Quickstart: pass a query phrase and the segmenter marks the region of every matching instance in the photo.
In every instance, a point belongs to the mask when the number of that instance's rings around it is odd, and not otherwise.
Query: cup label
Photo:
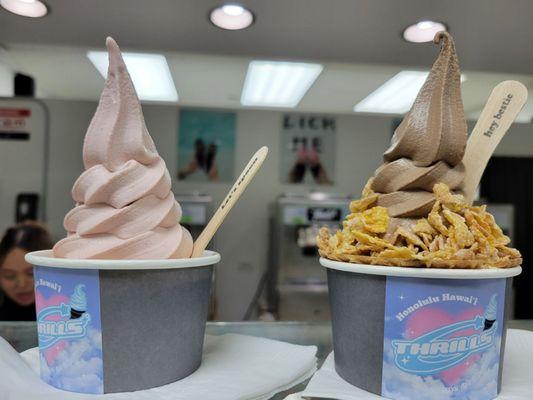
[[[504,311],[506,279],[466,280],[422,279],[388,277],[386,289],[383,374],[382,379],[382,395],[393,399],[404,398],[420,398],[421,394],[432,399],[484,399],[496,397],[498,384],[500,352]]]
[[[102,340],[100,314],[100,294],[98,270],[79,270],[51,268],[38,266],[34,268],[37,320],[40,360],[41,379],[53,386],[65,390],[84,393],[103,394],[103,377]]]

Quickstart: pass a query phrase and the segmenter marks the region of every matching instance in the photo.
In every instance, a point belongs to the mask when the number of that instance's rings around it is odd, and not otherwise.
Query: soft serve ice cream
[[[520,265],[522,261],[520,253],[515,249],[507,247],[509,239],[496,224],[493,216],[487,212],[485,206],[470,206],[460,193],[466,171],[462,161],[467,143],[467,127],[461,98],[459,65],[453,40],[447,32],[439,32],[435,37],[435,43],[441,43],[441,51],[417,97],[411,109],[395,132],[390,148],[384,153],[384,164],[378,168],[364,189],[362,198],[349,204],[351,212],[343,223],[343,229],[333,234],[326,228],[322,228],[317,239],[320,254],[324,257],[334,260],[358,263],[403,266],[420,266],[450,268],[504,268]]]
[[[446,32],[439,32],[434,39],[436,43],[442,42],[441,51],[415,101],[411,109],[396,130],[390,147],[384,154],[385,163],[376,172],[371,187],[378,195],[378,205],[386,207],[391,217],[418,217],[427,215],[435,200],[432,187],[437,183],[444,183],[452,190],[459,189],[464,177],[465,170],[462,162],[467,140],[467,128],[461,96],[460,81],[460,70],[453,40]]]
[[[140,103],[118,46],[111,37],[106,42],[109,54],[109,65],[108,74],[98,107],[86,134],[83,150],[84,171],[73,186],[72,195],[77,206],[66,215],[64,224],[69,236],[56,244],[53,250],[56,257],[81,259],[150,259],[187,258],[191,256],[193,243],[190,233],[179,224],[181,209],[171,190],[171,178],[164,161],[159,155],[146,127]]]

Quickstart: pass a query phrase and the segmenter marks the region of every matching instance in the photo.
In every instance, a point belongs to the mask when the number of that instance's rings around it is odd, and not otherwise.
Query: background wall
[[[8,97],[13,95],[13,79],[14,75],[12,71],[0,62],[0,98],[2,96]],[[1,54],[0,56],[0,60],[1,62]]]
[[[244,315],[262,272],[267,266],[269,207],[282,192],[306,192],[313,188],[308,186],[282,185],[279,178],[281,121],[283,113],[271,111],[242,111],[237,111],[236,157],[235,176],[239,173],[250,157],[260,146],[267,145],[270,149],[269,156],[262,169],[221,228],[216,239],[217,250],[222,253],[222,260],[218,267],[216,287],[220,320],[240,320]],[[83,169],[81,154],[84,135],[96,106],[96,102],[46,100],[50,113],[50,155],[47,208],[48,224],[55,238],[59,239],[65,234],[62,225],[63,217],[73,204],[70,194],[71,186]],[[358,195],[366,181],[381,161],[381,155],[388,145],[391,136],[392,118],[348,115],[337,115],[337,146],[334,186],[319,188],[332,192]],[[172,176],[176,175],[178,108],[171,106],[143,105],[146,123],[160,153],[165,160]],[[514,125],[498,149],[497,154],[522,156],[533,155],[533,138],[532,125]],[[230,183],[198,183],[173,181],[173,189],[176,194],[198,191],[212,195],[217,206],[230,188]]]

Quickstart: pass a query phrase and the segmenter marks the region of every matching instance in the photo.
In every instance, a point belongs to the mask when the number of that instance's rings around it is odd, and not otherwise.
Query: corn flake
[[[325,227],[320,230],[317,240],[320,255],[335,260],[359,262],[363,259],[373,264],[394,265],[424,265],[428,267],[465,268],[501,268],[519,265],[521,261],[521,255],[518,250],[507,247],[509,239],[497,225],[492,215],[487,212],[485,206],[469,206],[462,195],[453,194],[445,184],[436,184],[433,189],[436,199],[431,211],[426,218],[422,218],[413,223],[410,228],[399,224],[392,224],[387,208],[376,205],[378,195],[371,190],[371,179],[364,188],[362,199],[350,202],[351,213],[343,223],[343,229],[333,234]]]

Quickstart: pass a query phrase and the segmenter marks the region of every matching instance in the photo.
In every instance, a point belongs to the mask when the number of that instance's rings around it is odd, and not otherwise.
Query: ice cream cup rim
[[[202,257],[175,259],[148,259],[126,260],[88,259],[70,259],[54,257],[52,250],[42,250],[26,254],[25,260],[32,265],[37,266],[70,269],[86,269],[109,270],[141,270],[191,268],[195,267],[210,266],[216,264],[220,261],[221,257],[219,253],[209,250],[205,250]]]
[[[319,261],[322,266],[330,269],[354,273],[373,275],[420,278],[445,279],[488,279],[507,278],[519,275],[523,271],[520,266],[509,268],[468,269],[425,268],[384,266],[380,265],[368,265],[337,261],[331,260],[321,257]]]

